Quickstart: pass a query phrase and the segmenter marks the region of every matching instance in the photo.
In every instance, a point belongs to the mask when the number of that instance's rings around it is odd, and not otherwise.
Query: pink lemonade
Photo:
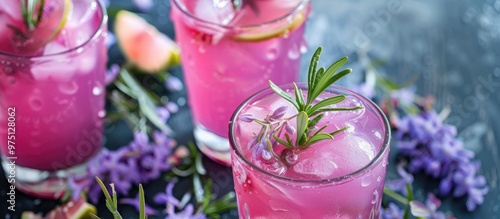
[[[181,48],[181,57],[185,80],[187,85],[189,102],[195,126],[195,135],[198,145],[204,153],[219,161],[230,164],[229,145],[227,141],[227,124],[236,107],[247,97],[268,85],[268,80],[272,80],[279,84],[292,82],[298,80],[301,54],[306,50],[306,44],[303,36],[306,18],[309,11],[308,0],[293,0],[289,1],[267,0],[245,1],[241,9],[237,9],[226,0],[172,0],[172,7],[171,16],[175,26],[176,40]]]
[[[242,104],[234,116],[230,129],[230,138],[232,153],[233,172],[240,218],[348,218],[359,219],[378,218],[380,208],[389,150],[388,144],[390,133],[386,119],[379,109],[370,101],[365,98],[346,89],[336,86],[332,86],[327,94],[319,95],[318,100],[341,94],[346,95],[346,99],[334,106],[348,108],[360,106],[365,108],[353,111],[328,112],[316,127],[328,126],[325,132],[332,132],[348,125],[349,129],[334,136],[333,140],[320,141],[301,151],[290,151],[287,155],[283,153],[285,147],[279,144],[274,147],[274,151],[279,155],[285,156],[289,164],[285,164],[278,160],[268,161],[252,156],[252,149],[248,148],[249,143],[262,126],[254,122],[247,123],[238,120],[238,115],[249,113],[253,114],[256,118],[262,118],[282,106],[288,106],[284,117],[290,117],[297,114],[296,108],[269,89],[255,95]],[[289,124],[296,128],[295,119],[291,119]],[[283,89],[293,93],[293,87],[289,86]]]
[[[4,160],[7,164],[9,159],[15,160],[18,175],[17,182],[23,183],[23,177],[30,177],[20,173],[24,170],[54,171],[67,169],[84,163],[99,151],[102,145],[102,120],[105,114],[104,107],[104,80],[107,57],[105,41],[107,18],[103,5],[97,0],[81,0],[72,2],[68,19],[60,33],[44,46],[36,50],[24,51],[14,44],[12,28],[6,28],[7,24],[21,29],[23,24],[20,16],[19,1],[0,0],[2,7],[0,11],[0,45],[4,45],[0,51],[0,125],[0,147]],[[34,183],[38,180],[32,177],[29,181]],[[49,7],[56,0],[47,2]],[[8,137],[13,141],[7,142]],[[7,173],[8,169],[4,164]]]

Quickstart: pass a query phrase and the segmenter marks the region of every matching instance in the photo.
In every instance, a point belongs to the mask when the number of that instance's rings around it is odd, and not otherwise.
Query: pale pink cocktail
[[[171,16],[174,23],[176,39],[181,48],[182,65],[188,93],[188,99],[195,125],[194,133],[198,145],[203,152],[213,158],[226,164],[230,164],[229,145],[227,139],[227,124],[236,107],[245,99],[252,94],[266,87],[268,79],[280,84],[298,80],[301,54],[306,48],[304,37],[305,20],[309,11],[309,0],[300,0],[282,1],[278,0],[258,1],[240,1],[244,4],[239,8],[232,4],[227,0],[172,0],[172,7]]]
[[[333,140],[320,141],[301,151],[292,151],[279,144],[274,146],[274,152],[282,156],[287,162],[272,159],[267,161],[259,157],[253,156],[254,147],[250,148],[252,139],[263,127],[256,123],[240,121],[239,116],[250,112],[256,118],[263,118],[281,106],[288,106],[284,117],[290,117],[297,114],[297,110],[289,103],[268,89],[256,94],[244,102],[233,115],[230,126],[230,140],[234,180],[240,218],[378,218],[383,191],[389,148],[390,130],[385,116],[374,103],[358,94],[338,86],[332,86],[323,94],[318,97],[317,101],[343,93],[347,98],[334,106],[348,108],[363,106],[363,109],[351,111],[328,112],[316,127],[329,126],[323,132],[332,132],[347,125],[349,129],[334,136]],[[293,85],[281,87],[293,95]],[[289,124],[296,128],[295,119],[291,119]],[[306,94],[308,88],[301,86]]]
[[[3,6],[0,10],[0,69],[0,140],[0,147],[2,154],[3,166],[8,178],[13,165],[8,165],[11,161],[15,161],[16,177],[15,184],[19,188],[32,194],[44,197],[52,197],[64,188],[64,177],[70,172],[77,174],[85,173],[83,164],[98,152],[102,146],[102,126],[105,113],[104,109],[105,75],[107,56],[105,44],[107,17],[104,7],[99,0],[86,0],[72,1],[66,22],[58,35],[53,37],[45,46],[39,47],[34,46],[24,47],[16,44],[15,35],[7,25],[22,29],[23,24],[18,1],[0,0]],[[48,10],[53,10],[54,4],[60,0],[47,1]],[[48,37],[43,34],[35,37]],[[8,137],[11,141],[7,142]]]

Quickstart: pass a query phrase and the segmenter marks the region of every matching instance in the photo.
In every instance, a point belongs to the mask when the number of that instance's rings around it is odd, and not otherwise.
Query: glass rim
[[[16,58],[27,59],[40,59],[54,57],[63,55],[74,52],[75,51],[83,47],[84,47],[92,42],[96,41],[98,37],[102,35],[107,24],[108,18],[108,16],[106,8],[103,1],[99,0],[94,0],[92,1],[97,3],[102,13],[102,18],[99,25],[94,33],[86,41],[76,46],[56,53],[36,55],[24,55],[12,53],[7,52],[0,50],[0,56],[8,56]]]
[[[357,170],[344,175],[331,178],[321,179],[298,179],[276,175],[266,171],[251,162],[244,156],[235,142],[234,129],[236,122],[236,117],[240,114],[241,110],[257,97],[268,92],[274,93],[271,88],[265,88],[250,96],[240,104],[232,115],[229,125],[229,134],[228,138],[231,148],[236,152],[236,156],[246,164],[260,173],[275,179],[277,179],[289,182],[300,183],[313,183],[317,184],[338,183],[347,182],[360,176],[374,167],[383,160],[385,154],[389,153],[391,135],[389,121],[378,105],[371,100],[360,94],[342,86],[332,85],[326,91],[336,89],[349,94],[353,94],[363,102],[365,106],[373,108],[375,114],[377,114],[382,121],[385,130],[384,141],[380,150],[370,162]],[[294,84],[290,83],[279,85],[280,88],[288,87],[292,88]],[[296,84],[299,88],[308,85],[304,81]]]
[[[180,9],[182,13],[190,18],[194,19],[196,21],[206,25],[219,27],[225,30],[239,30],[252,29],[263,28],[267,26],[281,22],[285,20],[289,17],[299,14],[303,10],[304,10],[307,5],[311,0],[300,0],[300,3],[287,13],[284,15],[274,19],[257,24],[245,25],[237,26],[239,25],[225,25],[205,20],[198,17],[194,14],[188,11],[186,7],[179,1],[183,0],[172,0],[176,8]]]

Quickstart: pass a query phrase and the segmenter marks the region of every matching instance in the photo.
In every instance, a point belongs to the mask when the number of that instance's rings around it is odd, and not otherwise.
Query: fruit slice
[[[179,64],[180,60],[179,56],[180,52],[178,45],[142,18],[135,14],[124,10],[117,12],[115,23],[115,32],[118,43],[128,60],[144,71],[152,73],[160,71],[173,66]]]
[[[291,32],[302,25],[305,20],[306,16],[306,9],[295,15],[292,19],[292,21],[283,21],[279,23],[273,25],[279,25],[275,27],[264,27],[267,29],[263,31],[258,28],[253,31],[247,31],[243,33],[233,36],[234,40],[244,41],[248,41],[253,42],[265,40],[276,37],[284,36]]]
[[[19,24],[24,24],[22,21],[16,22],[17,25],[12,25],[11,41],[13,45],[14,52],[21,54],[30,54],[39,50],[52,40],[56,38],[64,27],[72,9],[72,4],[71,0],[45,0],[43,7],[42,13],[40,17],[40,21],[34,29],[30,29],[25,25],[19,27]],[[34,7],[36,12],[43,5],[38,4]]]
[[[91,214],[96,214],[96,207],[86,202],[85,198],[82,195],[78,200],[74,201],[70,201],[62,205],[57,207],[53,210],[48,213],[45,217],[40,216],[32,212],[23,212],[21,218],[22,219],[92,219]]]

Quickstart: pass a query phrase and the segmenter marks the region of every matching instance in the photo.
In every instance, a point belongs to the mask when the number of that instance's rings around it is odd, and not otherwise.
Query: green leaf
[[[323,100],[319,102],[310,108],[307,112],[308,114],[312,114],[317,110],[324,107],[338,103],[344,100],[345,99],[345,95],[340,95],[332,97]]]
[[[197,172],[201,175],[206,175],[207,172],[203,164],[202,160],[202,156],[201,154],[197,154],[195,161],[195,167]]]
[[[322,47],[318,47],[312,57],[310,63],[308,73],[308,88],[312,88],[315,86],[315,82],[316,78],[317,68],[320,56],[322,49]],[[312,90],[310,89],[308,89],[308,95],[307,93],[308,100],[311,96]]]
[[[329,134],[325,133],[321,133],[319,134],[314,135],[305,143],[306,147],[307,147],[319,141],[329,139],[333,139],[333,137]]]
[[[340,72],[334,75],[329,79],[327,83],[327,87],[331,86],[332,84],[341,78],[352,72],[352,69],[348,68],[348,69],[343,70]]]
[[[323,118],[324,114],[321,114],[317,116],[309,122],[308,126],[309,128],[313,127]]]
[[[127,70],[122,69],[120,73],[120,77],[124,82],[131,90],[135,92],[139,106],[140,110],[146,117],[149,121],[162,131],[168,134],[172,134],[173,132],[162,120],[156,111],[156,106],[154,102],[150,97],[147,92]]]
[[[332,137],[336,135],[337,134],[338,134],[343,131],[347,130],[349,128],[347,125],[346,127],[339,129],[329,134],[332,136]]]
[[[291,145],[293,148],[293,143],[291,138],[290,137],[287,133],[285,133],[285,137],[289,145]]]
[[[276,85],[271,81],[269,81],[270,87],[274,92],[289,102],[293,104],[298,110],[299,108],[299,107],[297,103],[293,100],[290,94],[284,91],[279,87]]]
[[[300,111],[304,110],[305,102],[304,102],[302,90],[299,89],[295,83],[293,83],[295,95],[296,97],[296,101],[299,107],[298,111],[299,110]]]
[[[305,135],[306,130],[308,127],[308,116],[304,111],[300,111],[297,116],[296,118],[297,122],[297,134],[296,145],[301,145],[300,142],[302,141],[303,135]]]
[[[410,207],[409,203],[414,200],[413,196],[412,187],[411,189],[411,184],[407,183],[406,182],[407,199],[406,207],[405,209],[403,218],[408,219],[409,219],[410,211]]]
[[[145,210],[145,203],[144,190],[142,184],[139,184],[139,198],[140,210],[139,215],[140,219],[146,219],[147,217]]]
[[[318,134],[322,131],[328,126],[326,125],[323,126],[314,133],[313,136]]]
[[[322,93],[330,84],[328,84],[331,79],[334,75],[335,72],[346,63],[348,59],[347,57],[343,57],[334,63],[326,70],[324,74],[320,76],[319,80],[315,86],[314,85],[312,95],[311,97],[313,100],[317,98],[321,92]],[[311,102],[313,101],[308,101]]]
[[[395,82],[386,77],[379,75],[377,77],[377,84],[381,85],[384,88],[388,90],[399,90],[401,87]]]
[[[287,148],[293,149],[293,145],[292,145],[285,141],[274,135],[273,134],[273,138],[277,141],[284,146],[289,147]]]

